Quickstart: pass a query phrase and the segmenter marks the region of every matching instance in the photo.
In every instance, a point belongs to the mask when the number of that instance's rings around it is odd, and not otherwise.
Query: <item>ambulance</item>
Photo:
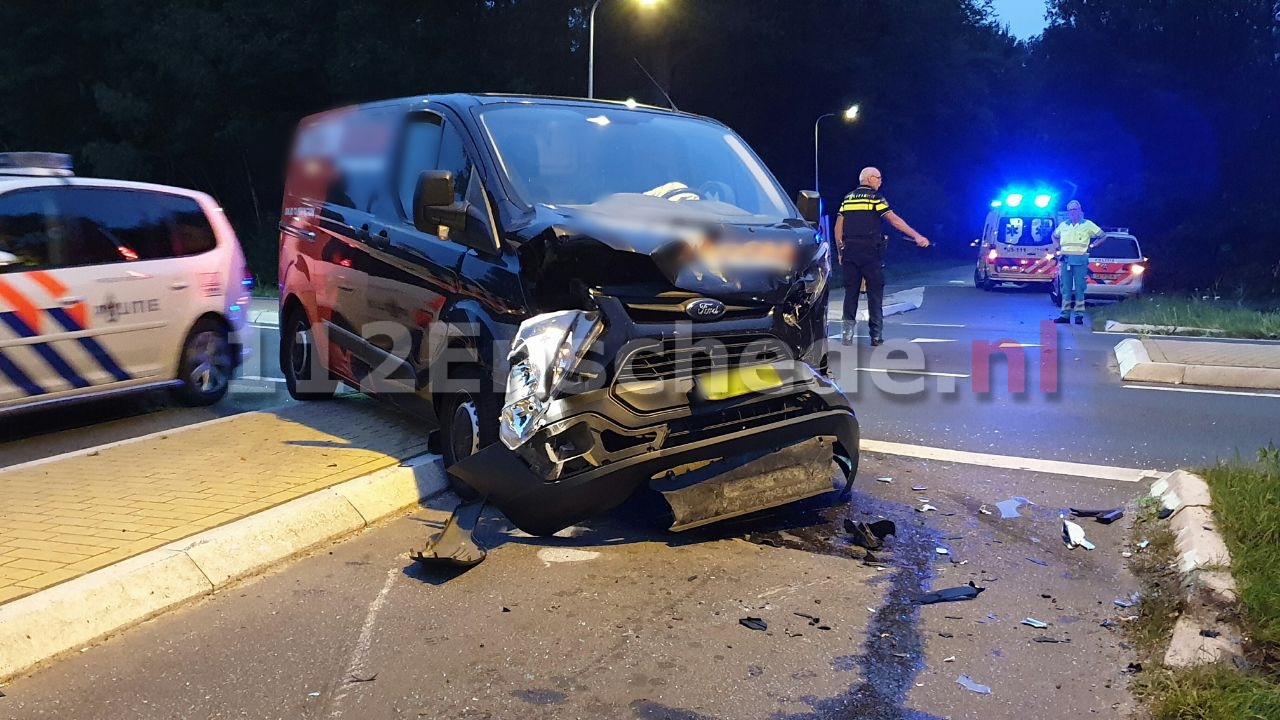
[[[166,388],[187,405],[209,405],[222,398],[244,353],[236,339],[245,322],[252,280],[235,233],[217,203],[207,194],[168,186],[75,177],[69,156],[51,153],[0,153],[0,416],[70,402]]]
[[[1048,192],[1014,192],[1007,193],[992,203],[983,227],[982,236],[974,243],[980,248],[974,273],[974,287],[989,291],[1005,283],[1012,283],[1022,286],[1038,285],[1048,289],[1057,273],[1057,244],[1052,234],[1060,218],[1054,207],[1054,196]]]

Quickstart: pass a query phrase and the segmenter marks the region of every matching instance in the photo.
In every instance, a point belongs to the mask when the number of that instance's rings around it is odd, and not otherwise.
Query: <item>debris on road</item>
[[[1144,539],[1136,546],[1140,549],[1146,549],[1149,545],[1151,541]]]
[[[991,694],[991,687],[974,682],[968,675],[962,675],[957,678],[956,682],[971,691],[980,694]]]
[[[1042,636],[1033,637],[1033,641],[1039,643],[1060,644],[1069,643],[1071,642],[1069,638],[1060,639],[1048,636]]]
[[[1113,601],[1116,606],[1123,608],[1129,608],[1133,606],[1133,603],[1126,600],[1121,599],[1117,599]]]
[[[1143,665],[1140,663],[1129,663],[1125,669],[1122,672],[1126,674],[1137,674],[1143,672]]]
[[[768,627],[767,622],[760,618],[752,617],[744,617],[739,620],[739,623],[743,626],[749,629],[759,631],[766,631]]]
[[[944,663],[948,663],[953,662],[956,660],[956,656],[949,656],[943,660]]]
[[[1027,559],[1031,562],[1040,566],[1044,567],[1048,567],[1048,562],[1034,558],[1028,557]]]
[[[377,677],[377,673],[364,677],[358,676],[353,674],[348,678],[348,683],[362,683],[373,682]]]
[[[1084,529],[1079,525],[1066,518],[1065,514],[1060,514],[1063,525],[1063,539],[1068,549],[1073,549],[1078,546],[1091,551],[1097,547],[1086,538]]]
[[[936,507],[930,504],[926,503],[917,509],[918,512],[922,512],[937,511]]]
[[[1023,497],[1014,497],[1010,499],[996,503],[996,507],[1000,510],[1002,519],[1016,518],[1021,516],[1017,510],[1024,505],[1028,505],[1032,504],[1029,500]]]
[[[1036,629],[1046,629],[1050,626],[1046,623],[1033,618],[1029,617],[1021,621],[1021,624],[1027,625]]]
[[[992,515],[992,513],[985,504],[980,506],[979,513],[985,515]]]
[[[1221,634],[1219,631],[1207,629],[1202,629],[1199,634],[1203,637],[1212,639],[1220,636]],[[0,694],[0,698],[4,695]]]
[[[475,541],[474,532],[485,505],[484,501],[460,504],[449,518],[441,532],[432,536],[427,542],[423,550],[412,555],[413,559],[422,565],[447,565],[465,568],[475,566],[484,560],[487,554],[486,549]]]
[[[896,524],[890,520],[881,520],[871,523],[856,521],[846,518],[843,522],[845,531],[850,537],[852,543],[869,550],[879,550],[883,545],[884,539],[890,535],[896,535]]]
[[[975,598],[987,588],[978,586],[971,580],[967,586],[954,587],[921,595],[917,599],[917,604],[932,604],[942,602],[948,602],[969,600]]]
[[[947,548],[943,547],[936,547],[935,552],[939,555],[945,556],[950,554],[950,552]]]
[[[914,485],[911,489],[916,492],[919,492],[928,490],[928,487],[924,485]]]
[[[1104,524],[1109,524],[1123,517],[1123,507],[1116,507],[1116,508],[1101,510],[1089,510],[1073,508],[1069,508],[1070,512],[1077,517],[1093,517],[1098,522]]]
[[[893,482],[893,477],[876,477],[877,481],[882,483],[889,484]]]

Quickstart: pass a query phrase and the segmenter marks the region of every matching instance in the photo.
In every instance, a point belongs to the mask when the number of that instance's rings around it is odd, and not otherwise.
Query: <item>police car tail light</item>
[[[1134,264],[1130,266],[1130,273],[1136,276],[1141,275],[1145,272],[1145,266],[1141,264]]]

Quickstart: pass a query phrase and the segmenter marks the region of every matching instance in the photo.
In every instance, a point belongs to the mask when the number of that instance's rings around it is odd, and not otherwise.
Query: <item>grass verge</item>
[[[1129,633],[1150,671],[1138,676],[1133,686],[1136,693],[1148,700],[1153,720],[1274,720],[1280,717],[1280,449],[1271,446],[1260,453],[1259,463],[1229,462],[1201,471],[1212,489],[1215,518],[1232,554],[1232,572],[1240,589],[1241,605],[1238,618],[1245,640],[1245,662],[1238,665],[1221,665],[1175,670],[1160,666],[1163,650],[1182,603],[1176,574],[1172,570],[1173,554],[1172,537],[1162,522],[1152,520],[1149,504],[1139,518],[1135,531],[1150,535],[1149,553],[1135,556],[1135,569],[1147,582],[1140,620],[1133,622]]]
[[[1150,295],[1117,303],[1097,307],[1090,310],[1096,324],[1110,319],[1121,323],[1154,325],[1166,328],[1197,328],[1223,331],[1219,333],[1208,333],[1192,330],[1179,334],[1196,335],[1210,335],[1249,339],[1280,339],[1280,309],[1252,307],[1242,302],[1222,299],[1208,300],[1192,296]]]

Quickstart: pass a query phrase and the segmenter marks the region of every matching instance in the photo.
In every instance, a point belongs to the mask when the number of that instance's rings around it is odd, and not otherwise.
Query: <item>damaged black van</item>
[[[847,398],[824,373],[831,248],[815,231],[816,194],[803,192],[794,205],[746,142],[719,122],[683,113],[607,102],[518,96],[444,95],[402,99],[343,108],[304,119],[299,126],[290,161],[280,228],[281,364],[290,393],[300,400],[325,400],[340,381],[413,411],[438,438],[449,472],[461,490],[485,497],[527,533],[550,534],[619,504],[646,483],[667,497],[677,531],[831,491],[852,481],[859,452],[859,426]]]

